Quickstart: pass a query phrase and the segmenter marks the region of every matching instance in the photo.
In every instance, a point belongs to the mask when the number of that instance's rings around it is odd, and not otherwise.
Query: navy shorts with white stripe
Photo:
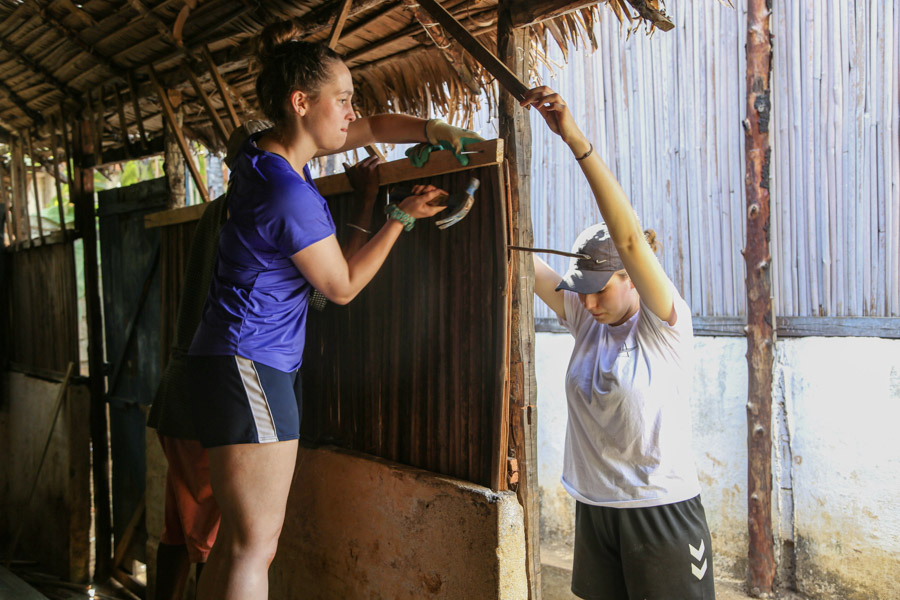
[[[298,439],[302,409],[302,388],[299,370],[288,373],[240,356],[191,356],[192,378],[191,415],[198,439],[205,448],[227,445],[251,443],[265,443]]]

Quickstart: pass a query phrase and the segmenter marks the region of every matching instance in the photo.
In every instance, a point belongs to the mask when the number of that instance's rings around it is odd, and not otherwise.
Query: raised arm
[[[674,325],[676,317],[669,280],[645,238],[637,217],[626,195],[608,167],[574,121],[570,111],[561,96],[548,87],[543,86],[529,90],[522,104],[536,107],[552,131],[561,137],[573,152],[592,190],[598,207],[625,268],[644,304],[661,319]]]
[[[460,150],[461,138],[466,137],[482,140],[481,135],[469,130],[450,125],[439,119],[428,120],[402,114],[380,114],[354,120],[349,125],[345,144],[337,150],[317,153],[316,156],[341,152],[375,143],[415,143],[428,141],[435,144],[442,140],[446,140]]]

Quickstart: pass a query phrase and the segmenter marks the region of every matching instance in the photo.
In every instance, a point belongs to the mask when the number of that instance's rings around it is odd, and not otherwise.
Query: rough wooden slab
[[[37,591],[21,579],[4,567],[0,565],[0,598],[7,600],[48,600],[47,597]]]
[[[501,138],[467,145],[465,150],[478,152],[469,156],[469,166],[462,166],[450,151],[442,151],[432,152],[428,162],[421,168],[413,167],[406,158],[381,164],[378,170],[381,186],[421,178],[426,178],[478,167],[499,164],[504,160],[504,144]],[[159,227],[198,220],[206,208],[206,203],[149,214],[145,218],[145,228]],[[345,174],[338,174],[317,178],[315,183],[321,194],[326,197],[353,191]]]

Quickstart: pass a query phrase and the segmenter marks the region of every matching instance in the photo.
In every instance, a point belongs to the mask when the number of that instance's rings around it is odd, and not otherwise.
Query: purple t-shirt
[[[335,226],[327,204],[312,182],[308,167],[304,167],[305,181],[283,157],[260,149],[255,142],[265,131],[249,136],[235,162],[227,198],[229,217],[220,233],[217,261],[201,322],[195,334],[189,353],[193,355],[239,355],[286,372],[298,369],[302,361],[310,285],[290,259],[293,254],[335,233]]]

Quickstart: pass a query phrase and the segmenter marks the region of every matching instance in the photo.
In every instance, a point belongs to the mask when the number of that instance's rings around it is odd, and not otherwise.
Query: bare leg
[[[284,519],[286,504],[295,465],[298,445],[297,441],[261,444],[244,444],[218,447],[209,449],[212,489],[222,515],[219,532],[200,579],[198,593],[198,600],[233,600],[251,598],[262,600],[268,598],[268,568],[275,554]]]
[[[157,553],[156,578],[156,593],[155,597],[159,600],[182,600],[190,567],[190,562],[186,546],[159,543]]]

